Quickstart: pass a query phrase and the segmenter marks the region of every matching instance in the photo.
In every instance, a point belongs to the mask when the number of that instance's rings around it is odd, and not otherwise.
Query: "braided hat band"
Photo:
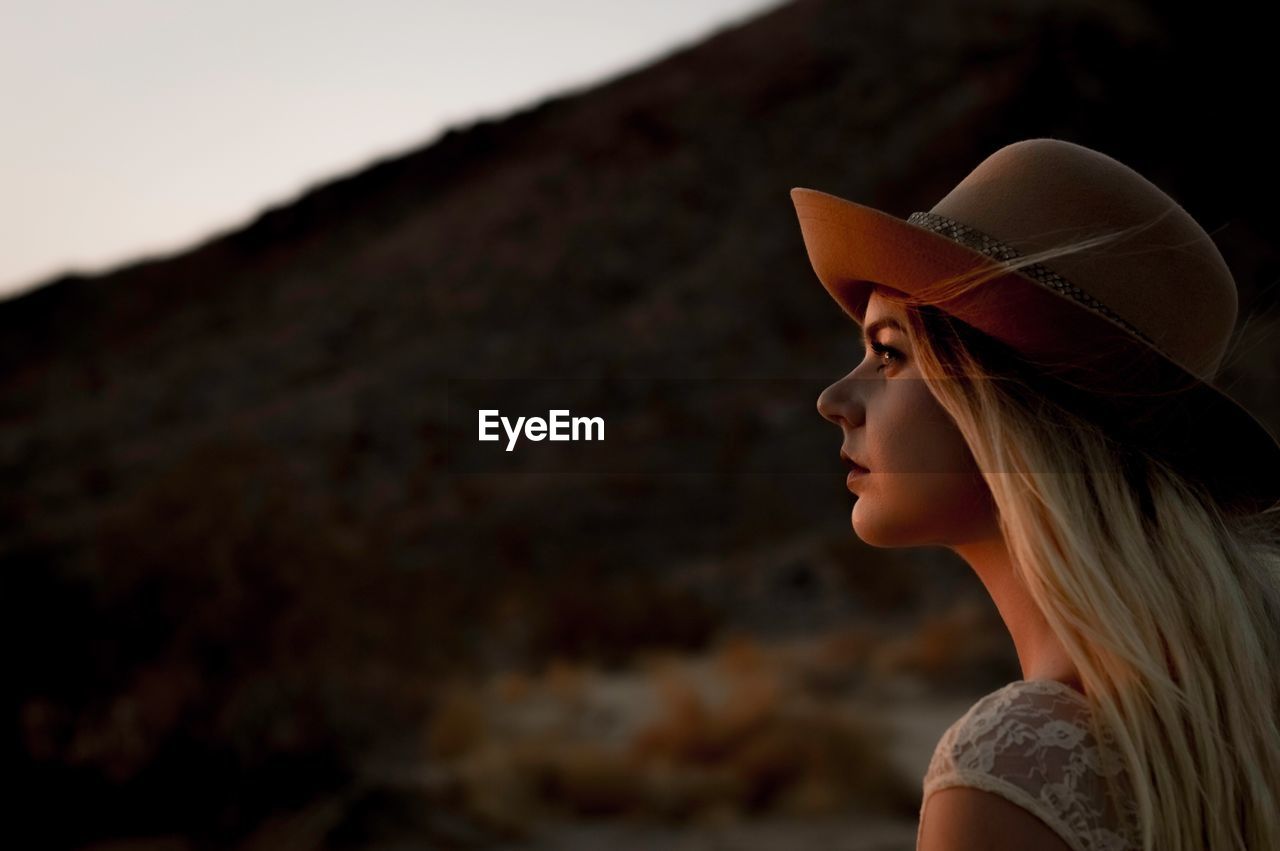
[[[914,212],[906,219],[909,223],[926,228],[999,261],[1009,261],[1021,258],[1022,254],[1010,246],[976,229],[936,213],[928,212]],[[1106,317],[1163,355],[1169,357],[1152,339],[1091,295],[1072,284],[1059,274],[1040,263],[1034,263],[1018,268],[1018,272],[1028,276]]]

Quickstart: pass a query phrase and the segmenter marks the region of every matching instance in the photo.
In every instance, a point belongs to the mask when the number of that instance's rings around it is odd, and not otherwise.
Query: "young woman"
[[[1208,235],[1173,199],[1132,169],[1097,151],[1054,138],[1012,143],[991,155],[930,211],[903,220],[820,191],[791,190],[809,257],[820,282],[863,329],[866,358],[818,397],[819,412],[841,428],[855,534],[874,547],[946,546],[966,561],[983,582],[1011,635],[1024,677],[982,698],[942,735],[925,779],[917,846],[920,851],[1039,849],[1062,851],[1219,851],[1280,847],[1280,442],[1211,381],[1228,352],[1237,312],[1236,284]]]

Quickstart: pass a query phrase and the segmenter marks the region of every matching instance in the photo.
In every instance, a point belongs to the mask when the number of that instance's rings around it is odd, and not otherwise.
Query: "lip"
[[[855,465],[848,473],[846,479],[846,485],[851,489],[856,481],[869,473],[869,470]]]
[[[870,471],[865,466],[858,463],[848,452],[841,450],[839,454],[841,462],[847,469],[859,471],[864,473]]]

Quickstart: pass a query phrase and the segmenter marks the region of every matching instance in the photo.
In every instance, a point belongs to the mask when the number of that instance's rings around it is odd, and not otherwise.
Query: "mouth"
[[[840,456],[841,461],[851,477],[856,474],[864,474],[869,472],[868,468],[860,464],[843,451],[841,451]]]
[[[863,476],[869,473],[869,470],[856,462],[849,456],[842,451],[840,455],[841,460],[847,470],[846,485],[848,489],[853,490],[855,483]]]

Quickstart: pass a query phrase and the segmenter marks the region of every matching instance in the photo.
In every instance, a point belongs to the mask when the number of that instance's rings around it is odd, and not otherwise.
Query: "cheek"
[[[943,478],[950,475],[966,478],[976,473],[976,466],[961,433],[944,409],[935,400],[921,379],[908,378],[888,381],[876,408],[868,412],[867,438],[871,446],[872,470],[888,473],[920,473],[935,478]]]
[[[893,399],[886,398],[874,437],[868,429],[880,467],[865,478],[852,514],[853,526],[863,540],[875,546],[946,545],[989,531],[994,514],[989,492],[959,431],[944,410],[935,401],[922,382],[914,381]]]

